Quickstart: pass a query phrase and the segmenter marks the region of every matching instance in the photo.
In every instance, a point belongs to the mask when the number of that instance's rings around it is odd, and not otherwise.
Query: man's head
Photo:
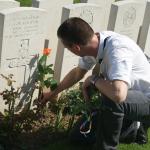
[[[90,42],[94,35],[94,31],[93,30],[88,23],[81,19],[82,18],[73,17],[68,19],[64,22],[62,23],[58,29],[57,34],[59,39],[61,40],[65,47],[66,47],[74,53],[78,55],[81,55],[76,53],[77,51],[75,49],[79,50],[78,49],[78,48],[81,49],[83,47],[87,46],[89,42]]]

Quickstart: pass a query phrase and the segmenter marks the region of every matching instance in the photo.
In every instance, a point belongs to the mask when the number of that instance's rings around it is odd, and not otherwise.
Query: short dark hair
[[[57,34],[57,35],[62,41],[65,46],[69,46],[70,48],[73,44],[86,45],[87,45],[89,41],[90,41],[94,34],[94,31],[93,30],[88,23],[83,20],[83,19],[75,17],[71,17],[73,18],[70,18],[63,22],[58,29]]]

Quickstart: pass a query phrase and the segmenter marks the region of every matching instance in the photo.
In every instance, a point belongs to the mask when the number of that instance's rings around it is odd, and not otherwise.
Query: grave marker
[[[107,29],[109,18],[111,5],[114,1],[115,3],[115,0],[81,0],[81,3],[93,3],[98,5],[102,8],[102,12],[103,16],[102,20],[99,19],[99,21],[102,21],[104,25],[104,28],[101,30],[107,30]]]
[[[10,8],[19,7],[20,5],[20,3],[16,1],[12,0],[0,0],[0,11],[4,9]]]
[[[145,45],[145,47],[144,51],[147,56],[150,57],[150,24],[147,32],[147,37]]]
[[[58,41],[57,34],[57,29],[59,26],[61,22],[62,9],[64,5],[68,4],[72,4],[73,2],[73,0],[53,0],[55,1],[47,0],[32,0],[32,6],[35,7],[45,9],[47,12],[47,17],[45,18],[47,27],[46,39],[47,39],[49,44],[49,48],[53,49],[52,50],[51,56],[48,61],[50,63],[54,64],[56,55]]]
[[[33,73],[35,70],[37,62],[37,58],[36,56],[41,53],[44,47],[45,33],[45,27],[44,25],[46,13],[44,10],[35,8],[31,8],[17,7],[19,8],[14,8],[2,10],[0,13],[0,73],[1,73],[7,76],[9,74],[13,74],[16,81],[16,86],[21,87],[19,86],[23,86],[23,93],[22,98],[26,99],[25,95],[31,91],[32,87],[32,82],[33,76],[32,78]],[[0,76],[0,92],[6,87],[6,83]]]
[[[79,17],[86,21],[95,31],[100,31],[103,27],[103,23],[102,25],[100,21],[103,16],[101,12],[101,7],[95,4],[83,3],[79,3],[77,4],[67,5],[63,8],[62,21],[62,22],[67,19],[71,17]],[[56,58],[55,65],[55,78],[59,81],[72,69],[77,66],[78,62],[78,56],[77,56],[73,54],[67,50],[65,49],[64,51],[64,48],[61,42],[59,41]],[[97,15],[98,14],[100,15]]]
[[[109,21],[108,28],[108,30],[111,30],[128,36],[132,39],[137,42],[139,32],[140,28],[141,25],[143,20],[145,9],[146,3],[145,1],[129,0],[123,0],[125,1],[121,1],[113,3],[111,9]]]
[[[141,31],[140,35],[139,42],[140,47],[144,50],[147,55],[150,56],[150,1],[148,1],[146,7],[145,15],[144,18]]]

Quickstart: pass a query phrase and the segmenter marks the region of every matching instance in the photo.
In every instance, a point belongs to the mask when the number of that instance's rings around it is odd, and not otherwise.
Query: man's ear
[[[73,44],[72,47],[72,49],[76,51],[80,51],[81,49],[79,45],[77,44]]]

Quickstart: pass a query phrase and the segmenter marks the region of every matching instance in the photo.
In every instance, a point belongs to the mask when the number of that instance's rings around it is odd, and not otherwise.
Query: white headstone
[[[150,57],[150,24],[147,32],[147,37],[145,45],[144,53],[149,57]]]
[[[108,30],[111,30],[128,36],[133,39],[133,40],[137,42],[139,32],[140,28],[141,25],[143,20],[146,4],[146,2],[145,1],[129,0],[123,0],[125,1],[121,1],[113,3],[111,7],[110,17],[109,19]]]
[[[111,5],[114,1],[115,3],[115,0],[80,0],[82,4],[83,3],[92,3],[97,4],[102,7],[103,20],[98,20],[101,21],[102,21],[104,25],[104,28],[101,30],[107,30],[108,23],[110,12]]]
[[[67,19],[71,17],[79,17],[86,21],[95,31],[100,31],[103,26],[103,25],[100,20],[103,20],[100,18],[103,18],[101,11],[101,7],[95,4],[83,3],[80,3],[76,4],[68,5],[63,8],[62,21],[62,22]],[[71,53],[67,50],[64,51],[64,48],[60,41],[59,42],[57,52],[57,54],[55,64],[55,78],[58,80],[62,79],[68,72],[76,66],[77,66],[78,62],[78,56],[75,55]]]
[[[35,7],[45,9],[47,12],[47,18],[45,18],[47,27],[47,34],[46,38],[49,42],[49,48],[53,49],[52,50],[50,60],[49,58],[48,62],[54,64],[56,55],[58,41],[57,34],[57,29],[59,26],[61,22],[62,9],[64,5],[68,4],[72,4],[73,2],[73,0],[53,0],[55,1],[49,0],[32,0],[32,6]]]
[[[139,44],[140,46],[145,52],[146,53],[150,56],[150,0],[147,2],[145,14],[143,22],[141,31],[139,40]]]
[[[9,74],[13,74],[16,81],[16,86],[23,86],[25,91],[24,90],[24,94],[26,94],[31,91],[32,85],[32,77],[33,73],[35,70],[37,62],[37,58],[36,55],[42,53],[44,47],[45,35],[45,21],[46,13],[44,10],[35,8],[17,7],[19,8],[14,8],[2,10],[0,13],[0,75],[1,73],[7,76]],[[0,77],[0,91],[2,91],[6,86],[6,82]]]
[[[12,0],[0,0],[0,11],[4,9],[10,8],[19,7],[20,5],[20,3],[16,1]]]

